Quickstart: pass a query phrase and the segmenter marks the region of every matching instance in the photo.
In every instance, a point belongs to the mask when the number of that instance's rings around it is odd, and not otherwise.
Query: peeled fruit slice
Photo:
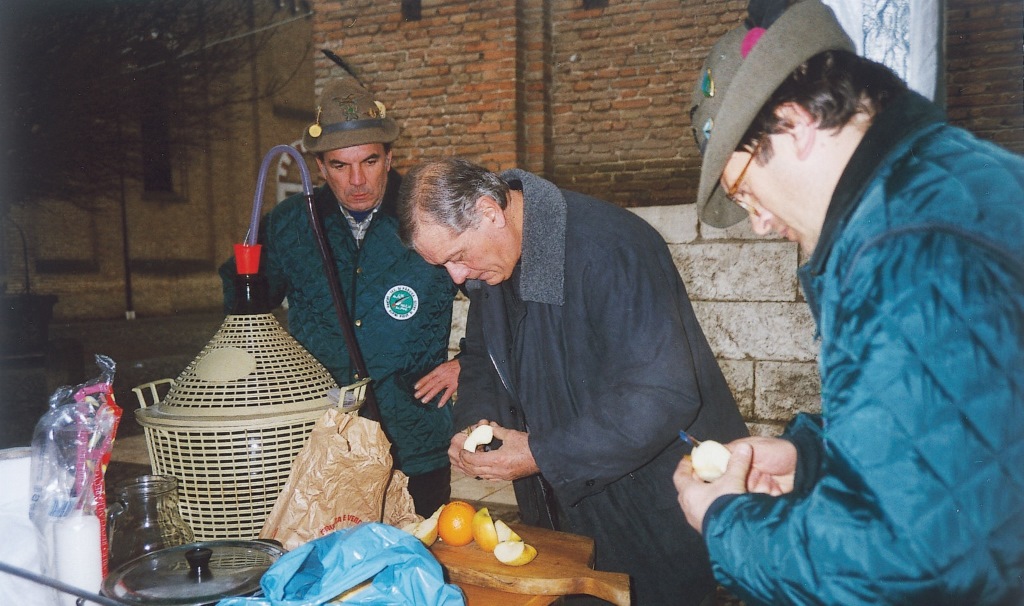
[[[502,563],[511,566],[520,566],[530,563],[537,555],[537,550],[532,546],[527,544],[521,541],[507,541],[498,543],[493,552],[496,558]]]
[[[692,465],[698,477],[707,482],[715,481],[725,473],[731,454],[729,450],[719,442],[712,440],[704,440],[694,448],[691,454]]]
[[[495,520],[494,524],[497,535],[498,542],[516,541],[521,542],[522,538],[514,531],[502,520]]]
[[[437,509],[430,517],[419,522],[415,522],[408,524],[401,529],[408,532],[420,540],[425,546],[429,547],[438,539],[438,520],[443,506]]]
[[[475,513],[472,523],[473,539],[481,549],[487,552],[492,552],[499,541],[498,535],[496,529],[496,525],[493,521],[486,507],[483,507]]]
[[[475,452],[477,447],[484,444],[489,444],[493,439],[493,428],[489,425],[480,425],[472,430],[464,443],[463,447],[466,451]]]

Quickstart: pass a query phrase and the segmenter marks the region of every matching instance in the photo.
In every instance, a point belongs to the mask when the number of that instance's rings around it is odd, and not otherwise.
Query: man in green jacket
[[[781,438],[758,437],[735,441],[726,475],[708,484],[696,478],[690,461],[681,461],[674,476],[680,506],[692,526],[703,533],[717,579],[749,604],[1023,604],[1024,600],[1024,252],[1024,159],[949,124],[935,105],[909,90],[887,67],[857,56],[831,11],[817,0],[803,0],[777,12],[761,11],[716,44],[698,78],[691,117],[703,160],[698,201],[702,221],[723,228],[748,216],[756,233],[775,232],[798,243],[810,256],[799,276],[820,337],[821,415],[799,414]]]
[[[315,121],[303,134],[304,148],[316,154],[318,167],[327,185],[316,188],[314,198],[334,260],[345,302],[379,405],[383,428],[394,445],[395,465],[409,477],[409,490],[419,514],[427,516],[450,499],[450,465],[446,454],[453,429],[449,409],[444,405],[457,389],[459,362],[447,359],[455,286],[442,268],[431,267],[398,239],[394,204],[401,178],[391,167],[391,146],[400,130],[383,105],[350,77],[328,82],[321,97]],[[259,240],[263,247],[261,270],[269,284],[270,304],[275,307],[288,299],[288,331],[329,370],[340,386],[357,381],[337,317],[313,232],[310,228],[304,193],[283,200],[261,220]],[[234,258],[221,267],[226,310],[230,313],[233,305]]]

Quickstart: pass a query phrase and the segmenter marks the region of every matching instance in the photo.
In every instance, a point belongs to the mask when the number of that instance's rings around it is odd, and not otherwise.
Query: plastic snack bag
[[[109,461],[114,437],[122,412],[114,401],[112,386],[115,364],[109,357],[97,355],[96,360],[102,374],[93,381],[74,387],[67,386],[57,389],[50,398],[49,409],[38,422],[33,436],[31,462],[32,494],[29,515],[39,534],[43,574],[86,591],[98,592],[105,574],[107,557],[104,474]],[[75,596],[61,595],[58,601],[69,606],[75,604]]]
[[[445,583],[443,568],[418,539],[403,531],[383,523],[366,523],[344,529],[306,543],[284,555],[268,569],[261,579],[262,597],[237,597],[221,600],[217,606],[317,606],[342,597],[345,606],[463,606],[466,600],[458,587]]]

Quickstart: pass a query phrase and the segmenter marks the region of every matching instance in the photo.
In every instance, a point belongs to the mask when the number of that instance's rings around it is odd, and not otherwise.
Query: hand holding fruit
[[[725,473],[731,454],[727,448],[715,440],[705,440],[696,446],[691,453],[691,461],[693,469],[699,478],[707,482],[715,481]]]
[[[732,447],[740,443],[750,444],[754,452],[750,469],[746,482],[747,491],[778,496],[792,491],[795,477],[796,459],[796,447],[789,440],[759,436],[753,436],[731,442]],[[713,481],[724,473],[730,457],[730,449],[712,440],[705,440],[697,445],[689,456],[694,471],[698,477],[707,482]]]
[[[712,482],[707,482],[697,476],[690,456],[682,458],[673,476],[673,480],[678,492],[678,502],[688,521],[698,532],[702,532],[704,516],[713,501],[726,494],[738,494],[746,492],[745,486],[753,451],[748,443],[734,443],[724,475]]]
[[[759,436],[747,437],[731,444],[745,443],[750,445],[754,451],[750,471],[747,477],[747,491],[778,496],[791,492],[794,486],[797,452],[792,442],[783,439]]]
[[[469,431],[467,438],[463,444],[463,449],[469,452],[476,452],[478,447],[491,443],[493,439],[493,428],[487,424],[481,424]]]
[[[470,476],[490,480],[513,480],[532,475],[540,471],[529,448],[528,434],[489,423],[482,419],[477,426],[490,425],[493,440],[499,440],[503,443],[500,448],[486,452],[471,452],[464,448],[465,443],[470,437],[460,431],[452,439],[448,452],[450,461],[455,468]]]

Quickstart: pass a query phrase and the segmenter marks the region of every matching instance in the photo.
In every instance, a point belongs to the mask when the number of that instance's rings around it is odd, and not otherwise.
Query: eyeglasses
[[[757,210],[751,205],[737,198],[736,196],[745,178],[747,172],[758,153],[762,142],[759,139],[751,152],[750,158],[741,171],[738,177],[731,186],[727,189],[726,194],[727,198],[751,214],[757,215]]]

